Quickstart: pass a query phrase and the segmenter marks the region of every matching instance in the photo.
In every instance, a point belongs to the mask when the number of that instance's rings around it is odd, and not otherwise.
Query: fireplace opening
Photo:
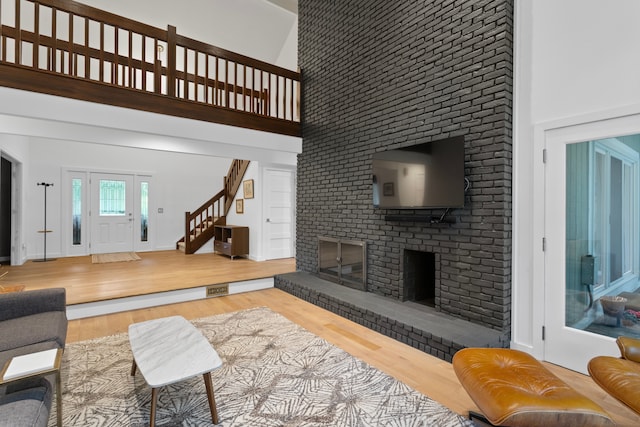
[[[435,308],[435,296],[436,260],[435,253],[410,250],[404,250],[404,299]]]

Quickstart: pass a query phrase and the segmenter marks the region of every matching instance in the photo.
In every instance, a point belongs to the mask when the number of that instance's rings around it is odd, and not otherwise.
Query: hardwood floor
[[[178,314],[191,319],[255,307],[265,306],[375,367],[461,414],[466,414],[469,409],[478,410],[458,381],[450,364],[299,299],[278,289],[268,289],[252,292],[111,314],[70,321],[67,342],[74,342],[124,332],[130,323]],[[142,292],[148,289],[169,289],[172,282],[185,286],[203,286],[194,282],[205,280],[223,282],[248,279],[249,273],[266,275],[268,271],[281,270],[271,275],[295,270],[294,260],[259,262],[237,259],[233,261],[221,256],[209,254],[186,256],[171,252],[140,253],[150,266],[141,269],[141,261],[122,263],[118,266],[105,264],[90,266],[90,260],[64,259],[33,266],[10,267],[2,283],[6,285],[23,283],[29,289],[64,285],[75,300],[91,300],[90,293],[96,291],[96,299],[104,299],[113,294]],[[640,424],[640,417],[608,395],[587,376],[546,363],[549,369],[580,392],[597,402],[607,410],[613,419],[621,426],[634,426]]]
[[[466,414],[469,409],[478,410],[460,384],[450,364],[299,299],[277,288],[190,302],[71,321],[69,326],[68,343],[127,331],[128,324],[173,315],[180,315],[191,319],[256,307],[265,306],[375,367],[461,414]],[[599,388],[589,377],[549,364],[544,364],[553,372],[582,393],[602,405],[620,426],[631,426],[638,425],[639,420],[632,411],[616,401]]]
[[[36,262],[30,261],[21,266],[7,266],[2,268],[7,274],[2,280],[2,285],[25,285],[27,290],[57,287],[66,287],[68,305],[150,294],[179,289],[185,289],[215,284],[241,281],[271,277],[275,275],[295,271],[295,259],[286,259],[257,262],[244,258],[236,258],[232,260],[227,256],[211,253],[188,255],[173,249],[172,251],[143,252],[138,254],[142,259],[137,261],[92,264],[91,256],[59,258],[50,262]]]

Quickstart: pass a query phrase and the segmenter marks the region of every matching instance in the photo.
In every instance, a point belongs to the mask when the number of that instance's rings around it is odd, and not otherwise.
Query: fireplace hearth
[[[411,346],[450,362],[454,354],[463,347],[507,347],[509,343],[508,334],[456,318],[428,306],[409,301],[404,302],[367,292],[349,288],[327,280],[310,273],[299,271],[280,275],[274,276],[274,286],[297,297],[342,316],[356,323],[363,325]]]

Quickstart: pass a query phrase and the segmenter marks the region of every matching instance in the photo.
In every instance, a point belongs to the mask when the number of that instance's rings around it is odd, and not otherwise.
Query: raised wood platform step
[[[509,347],[508,336],[498,331],[438,312],[433,308],[410,302],[402,302],[374,294],[353,289],[330,282],[308,273],[296,272],[278,275],[274,279],[274,286],[298,297],[378,332],[450,362],[455,352],[466,347]]]
[[[226,283],[223,288],[218,285],[209,285],[131,296],[127,296],[105,300],[67,305],[67,318],[71,320],[146,308],[197,300],[265,289],[273,288],[273,278],[262,278],[258,279]]]

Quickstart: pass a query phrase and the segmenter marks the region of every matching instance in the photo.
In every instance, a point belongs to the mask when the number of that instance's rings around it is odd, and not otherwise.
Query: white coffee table
[[[129,338],[134,360],[132,365],[131,376],[135,375],[137,366],[148,384],[152,389],[150,423],[151,427],[155,426],[155,418],[158,388],[203,374],[212,419],[214,424],[218,424],[218,418],[210,372],[222,366],[222,362],[217,353],[205,337],[189,322],[181,316],[172,316],[129,325]]]

